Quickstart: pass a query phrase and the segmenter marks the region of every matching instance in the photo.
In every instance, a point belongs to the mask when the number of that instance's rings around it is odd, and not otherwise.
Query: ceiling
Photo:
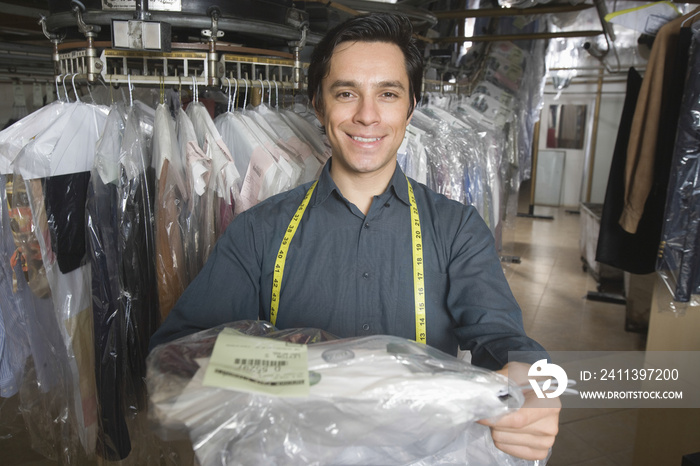
[[[494,40],[503,35],[492,25],[504,19],[503,13],[507,14],[512,24],[525,24],[544,19],[550,23],[565,23],[563,27],[549,27],[545,35],[536,36],[525,27],[525,38],[544,40],[558,35],[559,47],[566,47],[565,42],[572,41],[577,47],[586,42],[607,47],[600,20],[592,0],[539,3],[535,0],[500,0],[520,3],[527,8],[505,10],[497,5],[479,5],[479,0],[407,0],[398,3],[376,2],[365,0],[338,0],[334,1],[306,0],[295,4],[312,26],[309,44],[313,45],[324,29],[359,11],[400,11],[409,15],[417,26],[418,34],[435,49],[454,50],[461,46],[462,37],[471,37],[475,41]],[[63,19],[73,21],[69,0],[0,0],[0,64],[0,75],[53,76],[52,43],[44,36],[39,20],[42,16],[49,17],[49,24],[60,15],[49,13],[49,5],[53,11],[63,10]],[[637,33],[617,29],[616,39],[608,71],[625,68],[624,60],[645,61],[637,50]],[[226,34],[226,39],[253,43],[264,35],[267,26],[277,26],[263,21],[247,36],[230,30]],[[102,31],[109,33],[110,18],[120,15],[128,17],[134,12],[94,12],[93,17],[103,22]],[[607,3],[610,10],[627,5],[643,5],[647,2],[616,1]],[[184,5],[192,1],[203,11],[202,3],[228,4],[223,0],[181,0]],[[76,27],[70,27],[68,39],[84,40]],[[253,4],[265,1],[292,5],[291,0],[241,0]],[[199,30],[195,29],[184,40],[196,40]],[[477,25],[472,32],[464,25],[470,22]],[[99,5],[101,0],[86,0],[86,4]],[[286,28],[297,32],[288,18]],[[286,39],[273,44],[281,48],[285,46]],[[181,21],[194,21],[192,14]],[[582,53],[581,62],[591,58]],[[200,19],[209,20],[205,13]]]

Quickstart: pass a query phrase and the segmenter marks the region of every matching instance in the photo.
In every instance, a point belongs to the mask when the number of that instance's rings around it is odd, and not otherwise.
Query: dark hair
[[[354,17],[332,28],[314,48],[308,70],[308,94],[309,100],[314,102],[315,109],[323,109],[322,91],[321,87],[322,81],[329,73],[330,60],[336,47],[340,44],[346,42],[385,42],[397,45],[403,53],[409,81],[409,95],[415,98],[416,103],[420,101],[423,72],[423,63],[422,56],[413,37],[413,28],[409,19],[402,15],[386,13],[376,13]],[[408,116],[412,113],[414,106],[413,98],[410,102]]]

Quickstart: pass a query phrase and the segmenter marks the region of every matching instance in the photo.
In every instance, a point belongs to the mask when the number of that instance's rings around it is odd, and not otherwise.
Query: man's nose
[[[374,99],[368,98],[361,98],[358,102],[354,119],[356,123],[362,124],[368,126],[379,122],[381,118],[380,115],[380,110],[378,104]]]

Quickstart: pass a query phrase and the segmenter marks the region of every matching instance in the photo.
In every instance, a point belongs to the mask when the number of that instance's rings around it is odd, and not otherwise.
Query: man
[[[459,347],[471,351],[473,364],[493,369],[524,369],[524,365],[507,364],[509,351],[545,351],[524,334],[521,312],[505,280],[490,231],[474,209],[441,196],[405,176],[397,164],[396,154],[421,93],[422,57],[413,40],[410,21],[387,13],[355,18],[331,30],[315,48],[309,69],[308,90],[310,99],[332,147],[332,155],[317,183],[308,184],[271,198],[239,215],[219,240],[205,267],[181,298],[151,342],[151,346],[197,331],[235,320],[261,318],[281,328],[316,327],[343,337],[389,334],[420,341],[454,355]],[[508,453],[530,459],[545,457],[557,431],[558,409],[523,409],[495,421],[487,421],[497,446]]]

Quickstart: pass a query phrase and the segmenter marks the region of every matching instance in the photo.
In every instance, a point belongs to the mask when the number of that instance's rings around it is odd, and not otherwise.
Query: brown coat
[[[654,180],[654,171],[659,128],[665,91],[664,85],[674,73],[673,59],[682,23],[689,17],[693,16],[696,12],[691,12],[664,25],[658,32],[653,45],[643,80],[632,123],[626,162],[624,207],[619,222],[623,229],[631,234],[635,234]]]

